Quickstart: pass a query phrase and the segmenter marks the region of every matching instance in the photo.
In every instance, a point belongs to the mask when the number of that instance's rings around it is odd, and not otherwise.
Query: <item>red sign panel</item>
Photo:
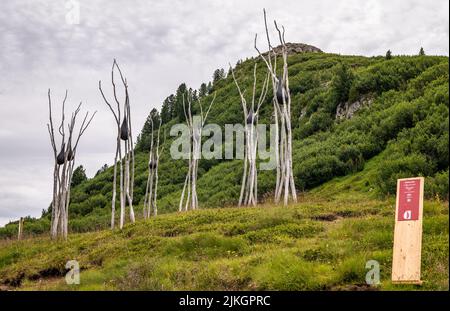
[[[419,216],[420,193],[421,187],[420,182],[422,181],[419,179],[410,179],[406,180],[400,180],[399,191],[398,195],[399,197],[398,214],[397,221],[409,221],[418,220]]]

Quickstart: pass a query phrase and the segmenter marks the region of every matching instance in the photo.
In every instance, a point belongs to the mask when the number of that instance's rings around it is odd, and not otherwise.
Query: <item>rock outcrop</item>
[[[288,42],[286,45],[288,55],[301,53],[310,52],[323,53],[323,51],[318,48],[314,46],[302,43],[293,43]],[[281,52],[282,46],[280,45],[276,47],[275,46],[274,50],[277,54],[281,54]],[[267,51],[266,53],[263,54],[267,54]]]
[[[362,98],[352,103],[347,102],[339,104],[336,110],[336,118],[337,120],[348,119],[352,118],[354,116],[355,112],[359,110],[363,107],[369,106],[373,103],[373,99],[369,97],[362,97]]]

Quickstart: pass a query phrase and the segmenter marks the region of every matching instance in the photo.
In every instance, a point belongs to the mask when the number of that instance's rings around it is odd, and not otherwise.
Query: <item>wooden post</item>
[[[18,240],[21,240],[22,239],[23,231],[23,217],[21,217],[19,221],[18,234]]]
[[[395,284],[423,284],[420,279],[421,269],[422,224],[423,208],[424,178],[422,177],[399,179],[397,182],[397,195],[396,202],[395,225],[392,271],[392,282]]]

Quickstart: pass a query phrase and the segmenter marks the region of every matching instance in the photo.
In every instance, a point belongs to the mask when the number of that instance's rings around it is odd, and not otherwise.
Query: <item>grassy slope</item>
[[[101,290],[105,289],[144,290],[236,290],[257,289],[292,290],[344,290],[365,289],[366,260],[376,259],[380,262],[382,283],[379,288],[385,290],[412,289],[429,289],[448,290],[449,229],[448,202],[425,201],[422,267],[422,277],[425,282],[422,287],[391,285],[390,279],[394,217],[394,202],[392,198],[380,200],[362,191],[364,180],[376,164],[376,158],[367,164],[363,172],[331,181],[303,196],[298,204],[287,207],[276,207],[266,204],[256,208],[238,208],[206,209],[181,214],[177,213],[163,215],[146,222],[140,221],[134,225],[127,225],[123,231],[103,231],[92,233],[72,234],[67,242],[53,243],[47,238],[41,237],[18,242],[0,241],[0,282],[11,288],[20,284],[19,289]],[[64,285],[64,264],[70,259],[77,259],[81,266],[81,284],[74,286]]]
[[[375,192],[391,193],[397,177],[419,175],[427,176],[426,191],[432,195],[439,190],[444,198],[448,197],[448,105],[448,57],[424,56],[399,56],[387,61],[384,57],[343,56],[323,53],[306,53],[289,56],[294,139],[293,145],[294,171],[298,190],[312,189],[338,176],[350,175],[361,170],[366,162],[377,155],[384,154],[384,161],[374,162],[379,170],[365,179],[364,191],[371,189]],[[108,228],[110,220],[110,203],[112,184],[112,168],[72,189],[69,223],[71,232],[84,232]],[[199,199],[201,207],[235,206],[239,192],[242,169],[242,161],[201,160],[199,166]],[[174,212],[177,208],[187,166],[184,160],[171,160],[169,153],[170,138],[161,159],[158,204],[160,213]],[[353,72],[354,78],[348,95],[352,101],[363,96],[372,98],[374,104],[361,110],[350,120],[336,122],[334,116],[338,102],[333,86],[342,63]],[[237,92],[232,80],[230,76],[213,86],[218,96],[210,114],[209,122],[220,124],[241,122],[242,113]],[[136,155],[135,202],[137,217],[141,215],[147,172],[147,154],[139,151]],[[50,213],[38,220],[26,220],[25,234],[39,234],[48,232]],[[249,60],[237,66],[236,73],[243,87],[251,87],[253,62]],[[261,198],[274,188],[273,172],[263,171],[259,173],[258,188]],[[260,123],[270,123],[269,116],[273,108],[268,97],[262,108]],[[15,237],[17,230],[17,222],[0,229],[0,237]],[[263,64],[259,63],[258,79],[263,79]],[[174,119],[166,125],[166,129],[178,121]],[[434,177],[440,171],[439,179]],[[306,114],[301,118],[302,111]]]
[[[340,289],[354,289],[364,283],[366,260],[375,259],[381,263],[382,289],[417,289],[413,287],[392,286],[389,281],[390,275],[394,206],[393,197],[380,198],[380,194],[389,193],[395,179],[402,176],[427,175],[426,191],[442,188],[439,194],[448,192],[448,57],[397,57],[391,59],[309,53],[290,56],[290,70],[293,98],[294,150],[296,181],[299,189],[313,189],[301,196],[301,202],[288,208],[274,207],[269,201],[257,208],[204,209],[195,212],[160,215],[156,219],[127,226],[124,230],[71,234],[67,242],[53,243],[39,233],[48,233],[49,215],[36,221],[26,220],[26,234],[37,233],[38,237],[19,242],[0,240],[0,284],[23,289]],[[448,203],[442,203],[438,198],[425,204],[423,259],[423,289],[448,289]],[[111,169],[73,189],[70,210],[71,232],[101,230],[109,224],[112,173]],[[199,196],[201,207],[231,206],[236,202],[242,168],[241,161],[202,161],[200,165]],[[331,85],[340,63],[348,64],[355,76],[350,97],[370,96],[375,101],[350,120],[334,122],[336,103]],[[172,161],[166,153],[160,166],[159,210],[164,213],[173,211],[176,207],[186,167],[185,161]],[[217,83],[217,105],[212,109],[210,121],[220,124],[240,122],[241,113],[235,88],[230,78]],[[82,269],[81,286],[68,288],[63,282],[64,266],[69,259],[79,260]],[[137,153],[136,198],[138,216],[145,186],[147,154]],[[262,196],[272,190],[274,180],[272,172],[260,172],[258,184]],[[252,62],[243,62],[236,71],[239,77],[250,83]],[[15,223],[0,229],[0,236],[15,236],[17,229]],[[269,101],[262,112],[262,122],[268,123]],[[299,118],[301,110],[306,110],[306,116]]]

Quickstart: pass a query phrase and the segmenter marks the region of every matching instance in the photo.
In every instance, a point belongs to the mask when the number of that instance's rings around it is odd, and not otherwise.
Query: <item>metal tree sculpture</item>
[[[160,155],[163,151],[163,147],[160,148],[160,131],[162,123],[162,120],[159,116],[159,125],[157,135],[156,144],[156,148],[154,145],[154,135],[153,118],[151,118],[151,143],[150,147],[149,156],[148,168],[149,172],[146,187],[146,191],[144,199],[144,210],[143,208],[144,218],[146,219],[150,218],[153,209],[153,215],[156,216],[157,214],[157,198],[158,176],[158,172]]]
[[[62,105],[62,113],[61,122],[58,131],[61,137],[60,152],[58,152],[53,122],[51,97],[49,88],[48,93],[49,117],[49,122],[47,126],[49,133],[55,161],[54,165],[53,184],[52,216],[51,221],[51,238],[61,237],[67,240],[68,228],[68,209],[70,201],[70,194],[72,177],[78,143],[81,137],[91,122],[96,112],[89,117],[89,112],[86,112],[78,133],[74,133],[76,123],[76,119],[79,113],[81,106],[81,102],[71,116],[70,122],[66,124],[65,119],[65,103],[67,99],[67,90]],[[65,132],[66,125],[68,128],[68,133]]]
[[[230,63],[230,69],[235,83],[240,96],[244,116],[245,134],[244,165],[239,201],[238,205],[241,206],[243,204],[247,206],[251,205],[256,206],[258,200],[257,197],[257,179],[256,156],[258,133],[256,129],[258,122],[258,116],[259,110],[266,97],[269,81],[270,74],[267,75],[264,81],[260,95],[256,103],[256,88],[257,80],[256,76],[257,68],[257,64],[254,65],[253,78],[253,89],[251,101],[251,107],[248,111],[247,102],[244,96],[245,90],[242,92],[238,83],[231,65]]]
[[[115,208],[117,188],[117,164],[119,161],[120,178],[119,182],[120,192],[119,196],[120,206],[120,222],[119,226],[122,230],[125,220],[125,216],[126,202],[128,202],[130,213],[130,219],[133,224],[135,220],[133,205],[134,177],[134,154],[132,134],[130,106],[127,80],[124,77],[115,59],[114,59],[111,71],[111,80],[114,100],[116,104],[117,110],[115,110],[106,98],[102,89],[101,82],[99,80],[99,90],[106,104],[113,114],[117,127],[116,150],[114,162],[114,169],[113,186],[111,208],[112,208],[111,223],[111,229],[115,228]],[[114,78],[115,68],[118,71],[124,88],[124,99],[121,105],[117,95],[116,86]],[[124,146],[124,154],[122,154],[122,141]],[[122,109],[123,111],[123,119],[122,116]]]
[[[292,146],[291,109],[291,97],[289,89],[288,64],[287,61],[287,50],[284,36],[285,30],[283,26],[281,31],[275,20],[274,23],[281,44],[282,68],[282,75],[277,77],[277,54],[271,44],[267,23],[266,12],[264,9],[264,18],[265,28],[268,45],[268,51],[265,56],[260,52],[256,45],[257,39],[257,33],[255,36],[254,46],[259,55],[266,65],[270,73],[273,89],[274,117],[277,129],[276,136],[277,143],[275,153],[276,153],[277,171],[275,194],[275,203],[279,203],[282,195],[283,195],[284,206],[288,204],[290,195],[295,203],[297,201],[297,197],[293,173]]]
[[[207,117],[212,106],[215,100],[216,94],[214,96],[205,114],[204,114],[200,98],[198,100],[200,111],[200,116],[192,117],[192,100],[188,93],[187,100],[183,94],[183,107],[186,120],[189,131],[189,166],[181,196],[179,206],[179,211],[194,210],[198,208],[197,185],[197,180],[198,164],[201,154],[201,144],[202,130],[206,122]],[[186,188],[187,190],[187,195],[185,201]],[[188,103],[186,108],[186,101]]]

